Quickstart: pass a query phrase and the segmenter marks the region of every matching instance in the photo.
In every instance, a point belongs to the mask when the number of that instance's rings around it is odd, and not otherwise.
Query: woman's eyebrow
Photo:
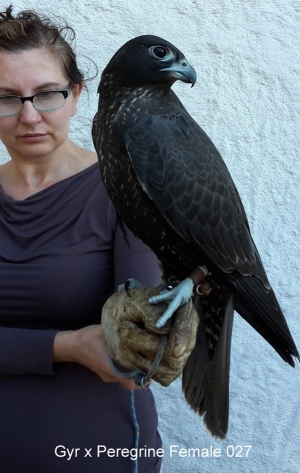
[[[55,87],[56,89],[61,87],[60,83],[54,82],[49,82],[42,84],[34,88],[33,91],[36,91],[48,89],[50,87]],[[7,94],[20,95],[19,91],[20,90],[7,87],[1,87],[0,85],[0,95]]]

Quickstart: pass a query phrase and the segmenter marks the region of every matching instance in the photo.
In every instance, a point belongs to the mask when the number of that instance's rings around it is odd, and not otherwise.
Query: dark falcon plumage
[[[299,355],[282,312],[267,278],[259,255],[250,233],[248,221],[241,200],[227,168],[215,146],[205,133],[187,112],[170,87],[177,80],[193,84],[197,78],[195,72],[178,49],[167,41],[154,36],[141,36],[126,43],[113,57],[103,72],[99,88],[99,108],[93,123],[93,139],[98,156],[103,180],[121,222],[125,224],[156,253],[166,274],[183,280],[196,266],[205,265],[209,272],[206,278],[213,290],[209,295],[196,301],[200,321],[196,346],[189,358],[183,374],[183,388],[187,401],[195,411],[204,416],[205,423],[213,435],[224,438],[228,427],[230,344],[234,309],[264,337],[285,361],[294,366],[293,358]]]

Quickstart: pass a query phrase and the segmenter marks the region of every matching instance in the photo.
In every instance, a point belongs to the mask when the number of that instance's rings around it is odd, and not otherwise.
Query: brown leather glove
[[[188,358],[195,344],[198,322],[198,316],[191,301],[179,308],[163,328],[158,329],[154,326],[156,322],[166,310],[167,304],[163,302],[156,305],[149,304],[148,298],[160,292],[160,287],[154,288],[130,289],[130,296],[124,291],[115,293],[108,299],[103,308],[101,321],[104,340],[111,358],[120,366],[129,370],[139,369],[146,375],[154,361],[160,346],[162,336],[167,336],[167,343],[161,360],[152,378],[164,386],[171,384],[182,372]]]

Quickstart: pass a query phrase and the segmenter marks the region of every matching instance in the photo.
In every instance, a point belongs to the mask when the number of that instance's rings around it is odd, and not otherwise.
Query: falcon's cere
[[[161,262],[165,275],[182,281],[193,289],[194,283],[190,283],[196,268],[202,266],[207,268],[206,280],[212,291],[196,298],[195,303],[199,318],[196,346],[189,357],[183,373],[183,388],[187,401],[194,410],[204,417],[204,421],[213,436],[224,438],[228,428],[230,345],[234,309],[261,334],[287,363],[294,367],[293,357],[300,357],[282,312],[264,270],[258,251],[252,238],[244,208],[234,183],[220,154],[210,139],[188,113],[171,88],[176,79],[194,85],[197,75],[184,56],[174,45],[159,37],[146,35],[130,40],[118,50],[103,72],[98,91],[100,95],[98,112],[93,121],[93,139],[98,156],[103,180],[124,229],[124,224],[153,250]]]

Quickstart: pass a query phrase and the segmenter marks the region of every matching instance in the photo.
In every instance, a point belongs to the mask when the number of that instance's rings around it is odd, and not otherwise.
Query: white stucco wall
[[[101,71],[115,51],[126,41],[140,34],[154,34],[164,37],[180,48],[198,72],[198,81],[194,89],[182,84],[175,85],[175,89],[188,110],[214,141],[231,171],[247,211],[252,231],[270,280],[280,301],[296,343],[300,349],[299,295],[300,279],[299,237],[300,167],[299,162],[300,98],[299,85],[300,63],[300,0],[247,0],[180,0],[174,1],[142,0],[53,0],[43,8],[38,0],[14,0],[15,9],[32,8],[64,16],[77,31],[77,52],[79,61],[86,70],[88,63],[84,56],[92,57]],[[233,333],[230,398],[231,402],[229,432],[226,442],[214,441],[203,427],[201,419],[191,412],[181,396],[180,381],[168,388],[154,387],[165,451],[164,463],[166,472],[237,473],[300,473],[300,363],[294,370],[282,361],[270,346],[236,314]],[[72,138],[92,150],[90,134],[91,122],[97,106],[97,79],[89,84],[89,96],[82,97],[78,114],[72,123]],[[178,454],[170,458],[169,449],[170,444],[183,448],[221,448],[221,458],[181,458]],[[225,450],[229,446],[252,446],[246,459],[246,448],[241,453],[243,457],[229,457],[233,449]],[[1,146],[0,162],[4,162],[7,156]]]

